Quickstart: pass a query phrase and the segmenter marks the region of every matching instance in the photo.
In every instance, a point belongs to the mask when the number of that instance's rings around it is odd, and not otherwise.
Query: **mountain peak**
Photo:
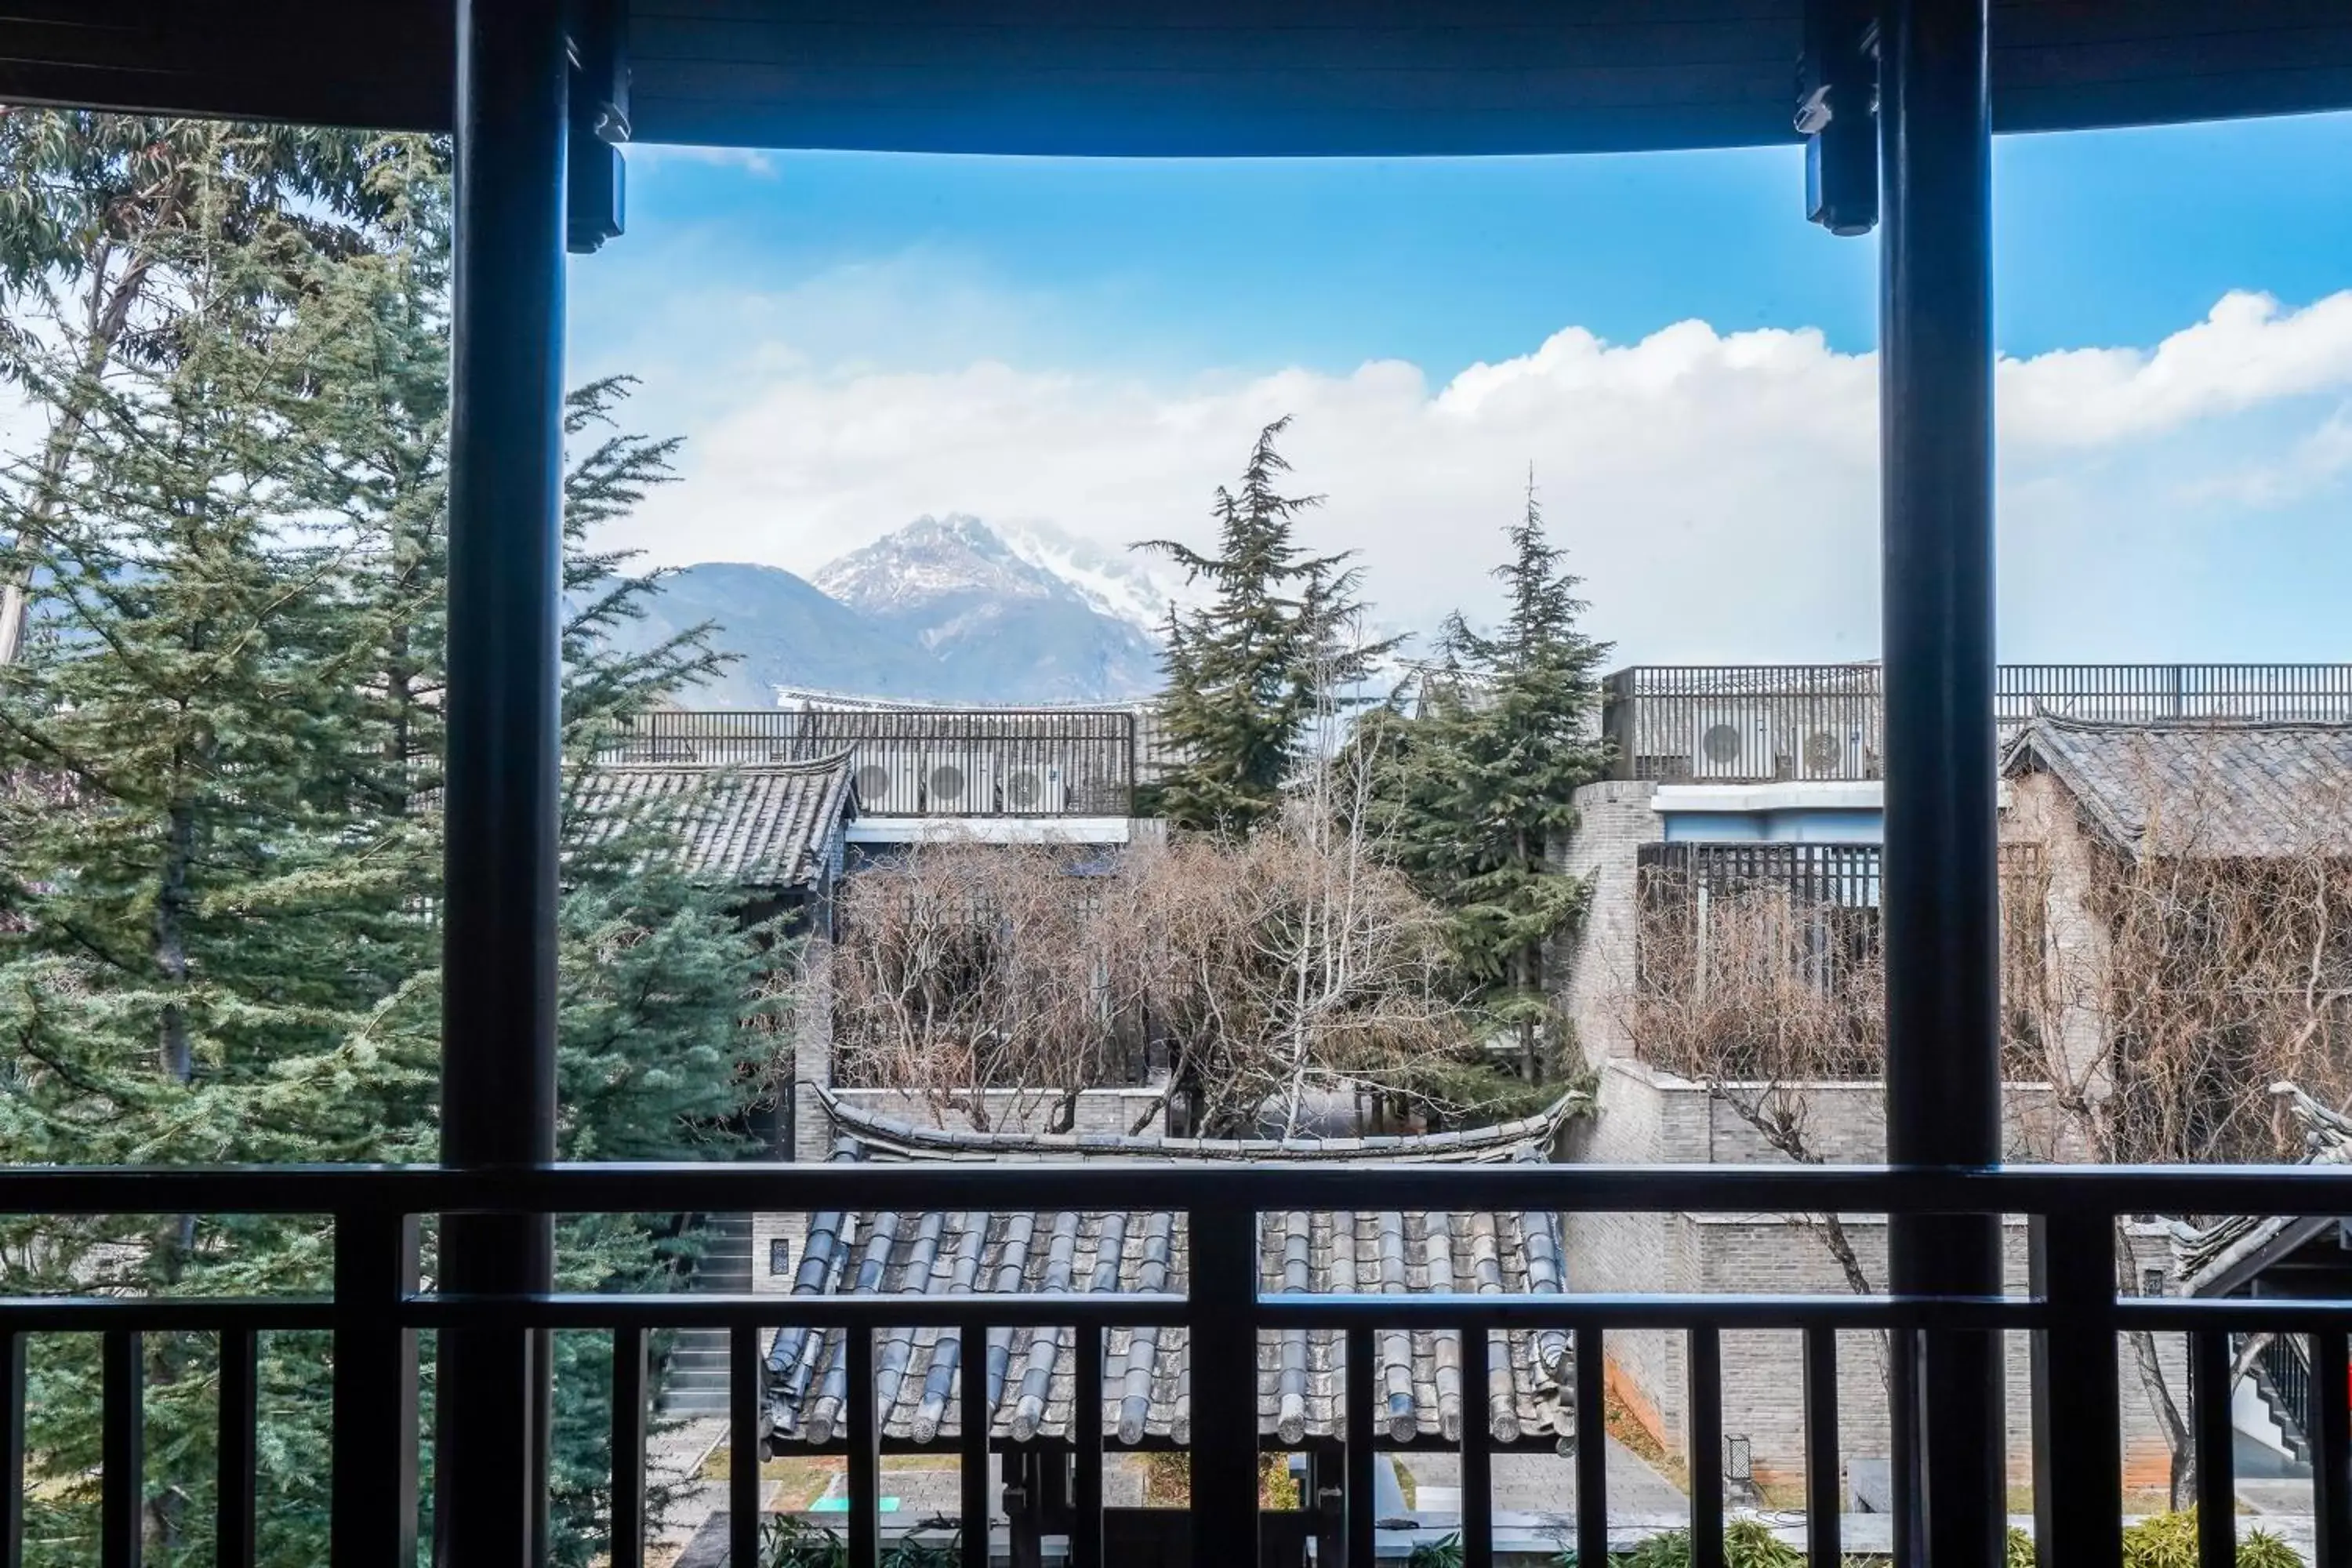
[[[943,547],[968,549],[983,555],[1003,556],[1009,553],[1003,539],[978,516],[953,511],[941,518],[926,513],[876,543],[894,542],[902,548]]]
[[[1164,607],[1140,578],[1127,580],[1110,553],[1039,528],[1001,531],[973,515],[923,516],[819,569],[812,580],[825,595],[927,650],[949,669],[953,685],[980,700],[1097,700],[1135,695],[1156,689],[1160,672],[1156,626]]]
[[[824,565],[812,579],[824,593],[866,614],[890,616],[926,612],[952,601],[970,598],[998,600],[1076,598],[1073,590],[1053,574],[1020,558],[982,519],[954,512],[943,519],[928,514]]]

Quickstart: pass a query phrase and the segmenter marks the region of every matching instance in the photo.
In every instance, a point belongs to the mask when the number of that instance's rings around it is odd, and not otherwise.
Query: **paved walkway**
[[[699,1471],[710,1453],[726,1438],[727,1424],[723,1416],[701,1417],[654,1435],[647,1444],[648,1483],[683,1488],[677,1500],[650,1543],[648,1560],[654,1568],[668,1568],[725,1500],[725,1485],[699,1479]]]
[[[1572,1513],[1574,1506],[1574,1460],[1559,1455],[1512,1453],[1493,1456],[1494,1507],[1498,1511],[1535,1514]],[[1606,1471],[1610,1513],[1640,1516],[1676,1511],[1686,1507],[1685,1497],[1670,1479],[1633,1451],[1612,1438],[1608,1443]],[[1423,1513],[1457,1513],[1460,1506],[1460,1461],[1453,1454],[1411,1453],[1399,1457],[1415,1480],[1416,1506]]]
[[[1495,1503],[1498,1514],[1515,1516],[1519,1524],[1506,1533],[1546,1540],[1566,1526],[1574,1500],[1573,1459],[1549,1454],[1505,1454],[1494,1456]],[[653,1561],[658,1568],[714,1568],[725,1558],[724,1483],[698,1482],[672,1515]],[[1612,1517],[1678,1518],[1686,1502],[1672,1482],[1632,1451],[1612,1440],[1609,1445],[1608,1475]],[[933,1513],[953,1513],[960,1501],[955,1471],[894,1468],[884,1474],[885,1492],[901,1499],[891,1523],[912,1523]],[[1407,1454],[1399,1457],[1413,1479],[1419,1511],[1428,1516],[1456,1513],[1460,1504],[1459,1457],[1447,1454]],[[651,1468],[681,1479],[693,1473],[725,1432],[723,1421],[698,1422],[658,1443]],[[1141,1501],[1140,1473],[1116,1459],[1106,1478],[1106,1503],[1133,1507]],[[1383,1539],[1401,1556],[1424,1531],[1405,1531]],[[838,1479],[826,1491],[838,1491]]]
[[[654,1568],[714,1568],[725,1560],[725,1484],[693,1479],[726,1433],[724,1420],[706,1417],[655,1436],[647,1456],[650,1479],[685,1484],[685,1490],[649,1553]],[[1503,1454],[1493,1457],[1498,1551],[1542,1552],[1571,1539],[1574,1503],[1573,1460],[1555,1455]],[[1629,1546],[1656,1531],[1679,1527],[1686,1518],[1686,1500],[1672,1480],[1613,1439],[1608,1447],[1608,1480],[1612,1537]],[[1418,1510],[1429,1522],[1422,1529],[1384,1533],[1382,1557],[1401,1557],[1423,1537],[1434,1541],[1448,1532],[1444,1516],[1458,1516],[1461,1483],[1458,1456],[1423,1453],[1400,1456],[1414,1484]],[[2245,1481],[2239,1488],[2248,1509],[2240,1531],[2258,1527],[2282,1537],[2311,1561],[2313,1540],[2309,1481]],[[932,1512],[952,1512],[960,1500],[953,1470],[903,1469],[893,1467],[885,1476],[886,1490],[902,1499],[899,1518],[909,1523]],[[1850,1551],[1884,1552],[1890,1548],[1889,1521],[1885,1515],[1847,1515],[1843,1521],[1843,1544]],[[1115,1462],[1106,1486],[1108,1502],[1130,1506],[1140,1500],[1140,1479]],[[1801,1514],[1759,1514],[1790,1543],[1802,1547],[1806,1536]],[[2011,1521],[2031,1531],[2030,1516]]]

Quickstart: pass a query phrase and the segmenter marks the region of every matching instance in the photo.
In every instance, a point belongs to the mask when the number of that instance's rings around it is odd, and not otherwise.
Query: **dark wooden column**
[[[1255,1312],[1259,1261],[1256,1213],[1244,1207],[1203,1206],[1190,1210],[1187,1219],[1192,1291],[1200,1313],[1190,1325],[1190,1390],[1192,1406],[1190,1476],[1193,1568],[1255,1568],[1259,1561],[1257,1337]]]
[[[517,1168],[552,1161],[554,1151],[555,919],[566,89],[567,56],[561,0],[461,0],[458,7],[453,404],[451,452],[442,1155],[455,1166]],[[549,1394],[543,1335],[504,1328],[446,1332],[439,1338],[437,1562],[450,1568],[509,1568],[543,1560]],[[441,1232],[439,1288],[454,1292],[546,1290],[551,1280],[551,1220],[454,1215]]]
[[[1990,131],[1986,0],[1889,0],[1883,9],[1881,69],[1883,199],[1881,358],[1885,712],[1885,931],[1888,961],[1888,1141],[1890,1160],[1909,1166],[1988,1166],[2000,1158],[1995,784]],[[1986,1568],[2000,1562],[2004,1498],[2000,1342],[1990,1332],[1897,1335],[1895,1415],[1898,1561]],[[1890,1282],[1897,1292],[1998,1293],[2000,1284],[2000,1224],[1994,1216],[1920,1216],[1895,1220],[1890,1234]]]

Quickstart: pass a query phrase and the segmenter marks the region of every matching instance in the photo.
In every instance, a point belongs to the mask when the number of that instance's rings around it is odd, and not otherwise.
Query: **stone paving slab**
[[[1574,1460],[1570,1456],[1509,1453],[1493,1455],[1494,1504],[1498,1512],[1549,1513],[1570,1511],[1574,1506]],[[1609,1504],[1612,1516],[1672,1512],[1684,1507],[1684,1495],[1668,1478],[1613,1437],[1609,1441],[1606,1464]],[[1406,1453],[1398,1456],[1423,1497],[1422,1511],[1459,1511],[1460,1464],[1458,1455],[1441,1453]],[[1421,1493],[1425,1486],[1438,1495]]]

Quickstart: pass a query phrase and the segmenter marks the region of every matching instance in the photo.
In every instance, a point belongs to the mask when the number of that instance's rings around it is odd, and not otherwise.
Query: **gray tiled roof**
[[[2311,847],[2315,832],[2338,836],[2352,798],[2352,724],[2322,722],[2098,722],[2042,717],[2031,721],[2007,746],[2002,763],[2005,777],[2045,770],[2061,780],[2098,830],[2126,852],[2231,858],[2283,855]]]
[[[854,808],[847,752],[821,759],[724,766],[685,764],[594,764],[583,770],[574,787],[578,807],[614,835],[639,822],[651,821],[671,831],[679,846],[680,868],[697,879],[723,886],[782,889],[817,881],[835,830]]]
[[[2238,1215],[2222,1218],[2200,1228],[2182,1227],[2174,1237],[2174,1271],[2184,1295],[2227,1293],[2239,1281],[2249,1263],[2259,1263],[2275,1246],[2298,1247],[2314,1228],[2336,1223],[2331,1219],[2299,1216]],[[2304,1130],[2305,1154],[2301,1163],[2339,1164],[2352,1163],[2352,1121],[2325,1106],[2294,1083],[2278,1083],[2270,1089]]]
[[[1189,1264],[1183,1221],[1172,1213],[1002,1213],[956,1212],[814,1215],[793,1288],[793,1295],[1006,1292],[1182,1291]],[[1567,1289],[1559,1224],[1551,1213],[1270,1212],[1260,1218],[1261,1288],[1269,1292],[1402,1294],[1427,1291],[1556,1295]],[[1560,1331],[1516,1331],[1493,1337],[1487,1389],[1464,1389],[1458,1333],[1397,1331],[1376,1335],[1381,1431],[1388,1442],[1458,1441],[1464,1420],[1482,1420],[1497,1443],[1567,1437],[1573,1430],[1571,1335]],[[1189,1353],[1183,1329],[1113,1330],[1106,1336],[1103,1431],[1113,1445],[1187,1444],[1190,1436]],[[995,1437],[1019,1441],[1067,1435],[1073,1394],[1073,1331],[998,1331],[988,1335],[982,1358]],[[885,1330],[875,1352],[883,1434],[891,1440],[950,1443],[960,1435],[958,1378],[963,1350],[956,1330]],[[1293,1330],[1261,1339],[1258,1371],[1260,1430],[1290,1444],[1343,1435],[1343,1335]],[[845,1380],[840,1331],[785,1327],[770,1346],[769,1421],[775,1444],[826,1445],[841,1436]],[[1548,1136],[1518,1142],[1510,1157],[1539,1160]],[[846,1140],[835,1158],[863,1157],[864,1147]],[[1368,1157],[1412,1157],[1411,1148]]]

